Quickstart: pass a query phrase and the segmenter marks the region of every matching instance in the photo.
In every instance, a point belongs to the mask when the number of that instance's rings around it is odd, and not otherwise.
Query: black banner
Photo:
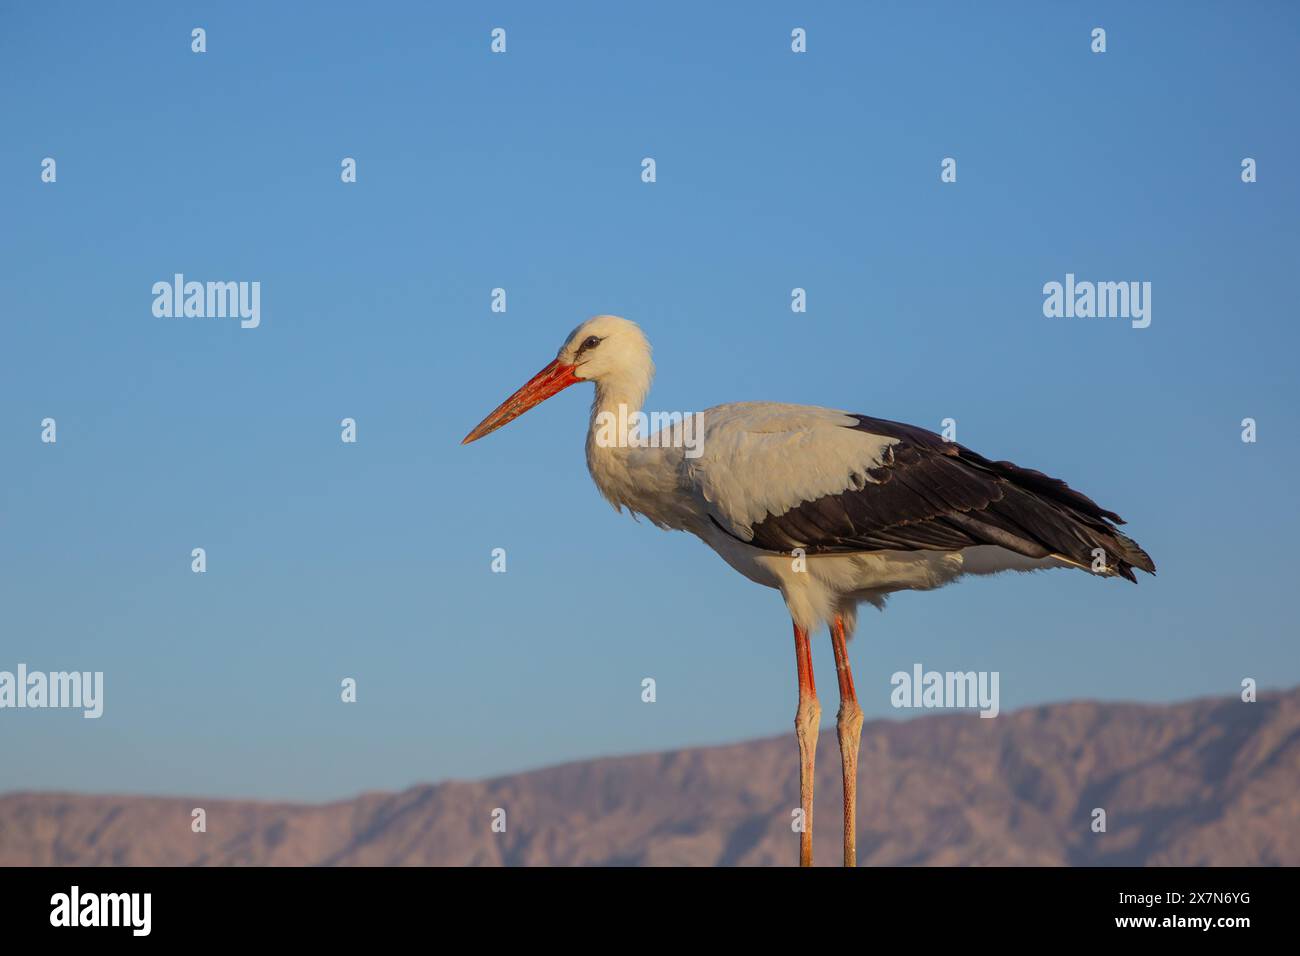
[[[733,939],[785,927],[804,933],[871,933],[876,930],[916,935],[918,944],[951,938],[984,943],[1000,940],[1127,938],[1141,944],[1207,939],[1222,946],[1284,933],[1294,873],[1284,869],[841,869],[827,867],[810,870],[637,870],[269,869],[53,868],[0,870],[0,922],[7,942],[34,937],[54,942],[75,934],[78,942],[152,939],[167,942],[272,941],[319,942],[404,940],[416,933],[435,931],[434,943],[455,927],[499,940],[520,933],[557,944],[600,925],[611,932],[652,935],[695,927]]]

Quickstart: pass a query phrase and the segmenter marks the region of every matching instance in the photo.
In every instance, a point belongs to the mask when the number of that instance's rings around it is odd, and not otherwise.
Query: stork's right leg
[[[815,755],[821,710],[816,695],[811,656],[809,634],[795,623],[794,628],[798,677],[799,701],[795,721],[800,757],[800,791],[803,829],[800,834],[800,866],[812,866],[812,840]]]
[[[857,866],[856,839],[856,801],[858,758],[862,727],[864,718],[856,696],[846,645],[847,640],[842,618],[837,615],[831,627],[832,643],[836,661],[840,695],[840,706],[837,722],[837,729],[842,759],[844,828],[844,866]]]

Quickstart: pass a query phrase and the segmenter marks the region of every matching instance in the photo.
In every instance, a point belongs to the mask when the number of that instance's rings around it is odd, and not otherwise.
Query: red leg
[[[795,624],[794,630],[798,676],[799,700],[795,723],[800,755],[800,792],[803,821],[803,829],[800,835],[800,866],[812,866],[812,840],[815,755],[821,710],[816,694],[808,633]]]
[[[838,615],[831,629],[840,693],[840,706],[837,722],[837,729],[842,760],[843,782],[844,844],[844,866],[856,866],[856,805],[857,769],[863,714],[858,704],[846,646],[846,637],[842,620]]]

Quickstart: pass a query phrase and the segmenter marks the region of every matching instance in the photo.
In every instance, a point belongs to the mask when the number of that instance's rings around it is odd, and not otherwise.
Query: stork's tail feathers
[[[1118,575],[1136,583],[1136,578],[1133,572],[1135,568],[1154,575],[1156,570],[1153,560],[1133,539],[1115,529],[1111,533],[1115,546],[1113,551],[1107,550],[1107,571]]]
[[[1033,531],[1030,536],[1048,547],[1055,557],[1092,573],[1122,577],[1136,583],[1134,568],[1155,575],[1154,561],[1134,540],[1117,529],[1124,521],[1118,514],[1100,507],[1092,499],[1070,487],[1065,482],[1032,469],[1022,468],[1008,461],[992,462],[959,445],[961,457],[995,473],[1015,486],[1019,492],[995,507],[995,511],[1005,509],[1013,524]]]

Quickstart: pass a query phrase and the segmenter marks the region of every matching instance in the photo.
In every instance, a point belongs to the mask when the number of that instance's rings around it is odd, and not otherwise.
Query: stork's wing
[[[1060,556],[1085,567],[1093,566],[1095,549],[1103,549],[1107,570],[1133,580],[1132,567],[1154,572],[1154,564],[1138,545],[1114,527],[1123,520],[1057,479],[1007,462],[992,461],[924,429],[884,420],[811,407],[746,403],[706,411],[702,456],[686,462],[688,476],[718,528],[763,550],[788,553],[799,547],[809,554],[897,550],[958,550],[978,545],[996,545],[1030,557]]]

